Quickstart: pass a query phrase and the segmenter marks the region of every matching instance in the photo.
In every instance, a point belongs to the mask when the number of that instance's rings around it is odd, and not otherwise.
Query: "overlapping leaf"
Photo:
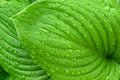
[[[47,76],[46,72],[39,67],[35,64],[34,64],[30,55],[24,48],[19,41],[17,35],[17,33],[13,24],[9,18],[10,17],[15,14],[21,10],[26,6],[27,6],[28,3],[26,3],[18,1],[10,0],[12,1],[3,1],[5,0],[1,1],[0,6],[0,63],[3,68],[4,68],[7,73],[9,73],[9,77],[4,76],[4,78],[1,78],[0,80],[5,80],[3,79],[8,80],[48,80],[49,77]],[[0,74],[0,76],[2,76],[4,75]]]
[[[105,2],[101,1],[93,0],[87,1],[89,0],[39,0],[33,4],[28,7],[24,10],[13,17],[13,20],[16,26],[16,29],[18,33],[18,37],[29,52],[32,52],[32,56],[35,62],[44,69],[50,74],[52,80],[119,80],[120,76],[120,64],[119,66],[120,58],[120,36],[119,38],[120,32],[120,24],[119,9],[116,0],[105,0]],[[114,2],[113,3],[112,5],[110,1]]]

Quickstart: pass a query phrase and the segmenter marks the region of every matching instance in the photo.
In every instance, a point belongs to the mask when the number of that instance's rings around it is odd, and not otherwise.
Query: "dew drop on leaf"
[[[64,0],[61,0],[62,3]]]
[[[56,30],[56,27],[53,27],[50,29],[55,30]]]
[[[50,71],[54,73],[56,71],[54,69],[50,69],[52,70]]]
[[[69,52],[73,52],[73,50],[71,49],[66,50]]]
[[[68,45],[68,48],[72,48],[72,46],[70,45]]]
[[[49,31],[45,29],[42,29],[43,32],[48,33]]]
[[[70,34],[70,31],[67,30],[66,33],[69,34]]]
[[[81,74],[80,71],[77,71],[77,74]]]
[[[33,50],[31,51],[34,56],[35,52],[35,51]]]
[[[107,5],[104,9],[107,11],[110,11],[110,7],[108,6]]]
[[[58,3],[56,3],[56,6],[58,7],[62,6]]]
[[[80,52],[80,50],[76,50],[76,52]]]
[[[69,70],[67,69],[64,71],[68,74],[69,74]]]
[[[29,31],[25,31],[26,34],[29,34]]]
[[[54,16],[49,17],[54,20],[58,20],[58,18]]]
[[[52,58],[50,57],[47,59],[52,60]]]

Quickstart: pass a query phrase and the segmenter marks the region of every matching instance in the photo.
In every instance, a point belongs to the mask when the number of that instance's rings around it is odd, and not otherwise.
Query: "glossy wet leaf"
[[[33,57],[34,62],[47,71],[48,74],[50,74],[52,80],[107,80],[119,80],[120,76],[120,64],[119,66],[120,58],[120,27],[119,6],[117,1],[115,0],[103,0],[99,1],[93,0],[87,1],[89,0],[75,0],[77,1],[71,0],[38,0],[33,4],[29,6],[25,9],[19,13],[14,16],[13,15],[13,20],[16,27],[17,33],[18,31],[18,36],[20,40],[28,51],[33,53],[32,54],[32,59]]]
[[[12,1],[1,1],[0,6],[0,64],[5,70],[9,75],[8,77],[4,75],[4,78],[0,77],[0,80],[5,80],[3,79],[8,80],[48,80],[49,77],[47,76],[46,72],[35,64],[34,64],[32,59],[30,55],[31,54],[27,52],[22,45],[19,40],[17,34],[16,30],[13,23],[9,18],[15,14],[20,11],[27,6],[27,3],[18,1],[10,0]],[[0,76],[2,75],[1,73]]]

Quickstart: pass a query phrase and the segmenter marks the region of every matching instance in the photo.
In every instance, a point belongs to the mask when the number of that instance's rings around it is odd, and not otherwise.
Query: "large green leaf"
[[[28,5],[27,4],[27,3],[16,1],[16,3],[14,0],[8,1],[4,1],[4,0],[0,2],[0,65],[4,68],[7,73],[9,73],[10,77],[3,76],[5,77],[3,78],[8,78],[5,80],[48,80],[49,77],[48,76],[44,70],[39,67],[35,64],[34,64],[32,59],[30,55],[31,54],[27,52],[19,41],[17,35],[15,28],[13,24],[9,18],[10,17],[15,14],[21,10]],[[2,77],[0,79],[1,80],[3,80],[4,79],[1,79]],[[0,75],[1,76],[1,73]]]
[[[52,80],[119,80],[120,76],[120,64],[119,66],[120,58],[120,36],[119,38],[120,32],[120,24],[119,9],[116,0],[109,0],[105,0],[105,2],[96,0],[89,0],[91,1],[85,0],[39,0],[28,7],[19,13],[17,14],[12,18],[16,27],[17,32],[19,38],[25,47],[29,52],[32,52],[32,57],[37,64],[47,71],[50,75]],[[114,1],[113,2],[112,5],[110,1]]]

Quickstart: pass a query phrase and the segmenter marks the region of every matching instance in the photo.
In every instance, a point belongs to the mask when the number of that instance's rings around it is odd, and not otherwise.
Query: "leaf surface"
[[[49,77],[48,76],[45,71],[45,70],[42,69],[35,64],[34,64],[32,59],[30,55],[31,54],[27,52],[22,45],[17,36],[17,33],[15,29],[14,25],[10,19],[8,18],[15,14],[21,10],[28,5],[27,4],[27,3],[16,1],[17,2],[13,1],[2,1],[0,4],[0,63],[3,68],[4,68],[7,73],[9,73],[10,77],[9,77],[5,80],[48,80]]]
[[[114,1],[116,0],[108,0],[108,2],[102,2],[94,0],[90,1],[86,0],[75,0],[77,1],[71,0],[39,0],[34,3],[19,13],[14,16],[13,17],[13,21],[16,27],[17,32],[20,40],[28,51],[32,53],[32,57],[36,64],[37,64],[44,69],[50,74],[52,80],[106,80],[119,80],[120,69],[119,68],[120,66],[118,62],[120,62],[120,26],[119,28],[120,22],[119,11],[116,5],[118,3]],[[111,1],[115,2],[113,4],[109,3]]]

